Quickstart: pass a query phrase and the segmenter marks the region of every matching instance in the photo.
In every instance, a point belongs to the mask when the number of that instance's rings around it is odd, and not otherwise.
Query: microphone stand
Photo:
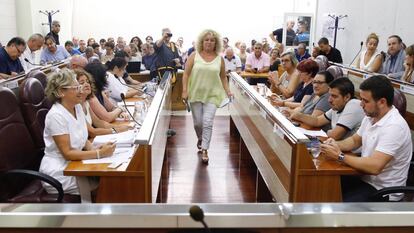
[[[362,50],[363,44],[363,43],[361,40],[360,47],[360,48],[358,52],[355,57],[354,57],[349,65],[350,66],[351,66]]]
[[[137,125],[142,126],[142,124],[135,120],[135,119],[127,107],[125,100],[125,96],[122,92],[120,96],[124,104],[124,106],[126,110],[131,117],[131,118]]]

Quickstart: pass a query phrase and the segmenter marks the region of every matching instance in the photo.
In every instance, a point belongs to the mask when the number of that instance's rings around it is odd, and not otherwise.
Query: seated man
[[[40,34],[38,33],[31,35],[27,42],[27,46],[25,51],[24,52],[20,57],[20,61],[26,73],[27,73],[32,69],[36,67],[35,62],[35,52],[40,49],[41,49],[44,43],[44,37]]]
[[[261,43],[257,42],[254,46],[254,51],[250,54],[248,56],[246,60],[246,66],[245,70],[246,72],[257,73],[267,73],[269,72],[270,62],[270,57],[266,53],[262,52],[262,47],[263,47]],[[267,78],[247,78],[247,82],[251,85],[255,85],[258,83],[265,83],[267,82]]]
[[[43,64],[57,62],[67,59],[70,55],[63,46],[59,45],[56,44],[53,37],[51,36],[46,36],[45,39],[45,43],[46,47],[42,50],[41,55],[40,63]]]
[[[225,50],[225,54],[223,58],[224,58],[225,66],[226,73],[235,72],[236,72],[239,74],[241,73],[241,69],[242,65],[240,58],[236,55],[234,53],[233,49],[230,47],[229,47]]]
[[[320,49],[320,55],[323,55],[327,57],[329,61],[337,63],[341,63],[343,62],[341,54],[341,52],[337,49],[329,45],[329,41],[327,38],[323,37],[318,41],[318,45]]]
[[[146,69],[150,71],[150,76],[151,78],[155,78],[157,76],[155,60],[156,60],[156,56],[154,48],[154,45],[150,43],[144,43],[142,46],[142,50],[145,55],[143,56],[142,61]]]
[[[305,21],[300,21],[302,22],[298,22],[298,32],[295,38],[293,44],[295,45],[299,45],[300,43],[304,43],[306,47],[307,46],[309,45],[310,35],[310,34],[307,28],[308,28]]]
[[[388,49],[387,54],[385,60],[382,65],[382,68],[381,73],[385,74],[391,78],[400,79],[404,73],[404,65],[403,67],[405,57],[406,57],[401,38],[397,35],[392,35],[387,39]]]
[[[5,79],[16,76],[20,73],[24,71],[24,70],[19,59],[19,57],[25,50],[26,46],[26,42],[22,38],[18,37],[14,37],[7,43],[6,47],[1,47],[0,50],[0,79]]]
[[[394,90],[392,84],[386,77],[380,76],[372,76],[360,84],[360,96],[362,100],[362,106],[366,115],[363,120],[360,128],[353,136],[338,142],[329,138],[321,147],[321,150],[326,156],[344,163],[366,174],[360,178],[356,177],[349,179],[343,179],[342,184],[342,189],[343,201],[348,202],[359,202],[370,201],[369,197],[378,190],[384,188],[394,186],[405,186],[411,158],[412,154],[412,145],[410,129],[404,118],[400,115],[398,111],[393,105]],[[362,146],[362,152],[361,156],[344,155],[341,151],[349,151]],[[393,194],[388,196],[390,200],[397,201],[402,198],[402,194]]]
[[[302,122],[313,127],[322,127],[330,123],[332,129],[327,132],[328,137],[338,140],[346,138],[352,135],[358,128],[364,116],[364,112],[360,104],[360,100],[354,99],[354,86],[348,78],[340,78],[333,81],[329,84],[330,90],[329,104],[331,105],[331,109],[323,115],[317,117],[297,112],[291,115],[292,119]]]
[[[75,55],[71,57],[69,64],[69,68],[72,69],[80,69],[78,68],[84,69],[88,63],[88,60],[83,56],[79,55]]]
[[[65,45],[65,48],[67,51],[71,56],[76,55],[80,55],[81,53],[76,49],[74,49],[74,45],[72,41],[66,41],[64,47]]]

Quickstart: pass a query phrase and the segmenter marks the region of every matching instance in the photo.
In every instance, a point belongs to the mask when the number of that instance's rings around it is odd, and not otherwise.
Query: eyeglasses
[[[23,54],[24,50],[22,51],[19,49],[17,45],[14,45],[14,46],[16,49],[18,53],[19,54]]]
[[[84,85],[79,85],[77,86],[64,86],[61,88],[68,89],[74,89],[78,92],[84,91],[83,90]]]
[[[312,84],[323,84],[327,82],[323,81],[314,81],[316,80],[312,81]]]

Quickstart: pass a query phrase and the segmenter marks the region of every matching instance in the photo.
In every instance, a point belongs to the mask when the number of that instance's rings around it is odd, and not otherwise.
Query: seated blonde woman
[[[283,53],[280,60],[283,68],[285,71],[279,78],[278,72],[271,72],[268,79],[271,84],[271,88],[272,92],[282,96],[283,98],[287,99],[293,96],[294,93],[300,82],[299,76],[295,66],[299,63],[298,62],[294,53],[292,52]]]
[[[372,33],[367,37],[366,42],[366,49],[363,51],[361,53],[358,57],[354,63],[355,67],[362,70],[370,72],[378,72],[380,69],[382,65],[382,57],[380,52],[377,48],[379,41],[379,37],[374,33]]]
[[[98,135],[112,134],[114,133],[123,132],[129,129],[129,127],[125,125],[121,126],[117,125],[113,125],[103,120],[99,119],[90,107],[88,100],[94,97],[95,87],[93,80],[90,74],[85,71],[81,69],[77,69],[73,71],[75,72],[78,83],[83,86],[82,99],[81,103],[83,110],[85,114],[88,127],[88,131],[89,137],[94,137]]]
[[[44,173],[53,177],[62,183],[62,187],[65,193],[69,194],[80,195],[75,177],[67,176],[63,176],[63,171],[71,160],[76,160],[93,159],[107,157],[112,155],[115,149],[115,144],[111,143],[107,143],[95,149],[92,144],[88,139],[87,125],[84,113],[80,104],[82,100],[82,86],[77,82],[75,73],[67,69],[63,69],[56,73],[52,73],[48,80],[46,90],[46,95],[53,104],[46,117],[44,133],[45,153],[40,166],[40,172]],[[48,193],[53,193],[57,191],[54,188],[43,182],[44,187]]]
[[[405,51],[406,53],[405,61],[404,63],[405,71],[402,77],[402,80],[406,82],[413,83],[414,83],[414,73],[413,75],[414,67],[414,44],[409,46],[408,46]]]
[[[124,112],[122,108],[118,107],[111,102],[108,96],[105,92],[105,87],[106,88],[108,84],[107,79],[106,69],[104,65],[99,63],[90,63],[85,67],[85,71],[91,74],[95,84],[96,90],[93,97],[91,97],[88,101],[92,110],[98,118],[103,120],[107,122],[111,122],[116,121],[114,120],[118,118],[129,119],[128,114]]]

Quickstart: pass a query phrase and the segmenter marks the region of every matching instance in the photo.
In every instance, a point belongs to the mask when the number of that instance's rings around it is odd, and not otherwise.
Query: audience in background
[[[59,45],[56,44],[53,37],[51,36],[46,36],[45,39],[45,46],[42,51],[41,53],[40,64],[43,64],[57,62],[64,60],[70,57],[70,55],[63,46]]]
[[[87,41],[87,47],[91,47],[93,43],[94,44],[96,42],[94,38],[89,38]]]
[[[99,42],[100,48],[100,52],[101,56],[106,53],[105,46],[106,40],[102,38],[102,40],[101,38]]]
[[[254,52],[250,54],[249,55],[246,60],[246,66],[245,70],[248,72],[255,73],[268,73],[269,71],[270,63],[270,59],[269,55],[263,52],[262,49],[262,44],[260,43],[255,43],[254,48]],[[265,83],[267,82],[267,78],[249,78],[248,76],[247,81],[250,85],[254,85],[258,83]]]
[[[22,66],[26,73],[28,73],[31,69],[36,67],[35,63],[36,64],[35,59],[36,55],[35,52],[41,49],[44,43],[44,38],[41,34],[37,33],[29,37],[26,48],[24,52],[20,57],[20,61]]]
[[[295,30],[294,32],[293,28],[295,24],[295,23],[293,20],[286,22],[286,32],[287,30],[286,45],[288,46],[292,46],[294,40],[296,36]],[[279,28],[272,32],[269,36],[274,42],[281,43],[283,42],[283,28]]]
[[[150,71],[150,77],[154,78],[155,77],[157,76],[155,60],[156,60],[156,56],[153,45],[152,43],[146,43],[144,44],[143,45],[142,50],[145,55],[143,56],[142,61],[146,69]]]
[[[306,21],[302,21],[298,22],[298,33],[297,33],[293,42],[293,45],[299,45],[299,43],[303,43],[307,46],[309,45],[310,35],[309,31],[308,30],[308,26]]]
[[[5,47],[1,47],[0,50],[0,79],[5,79],[16,76],[20,73],[24,71],[24,69],[21,64],[19,58],[24,52],[26,48],[26,43],[23,38],[18,37],[14,37],[9,41]]]
[[[248,52],[249,54],[254,52],[254,45],[255,45],[257,41],[253,39],[252,41],[251,39],[251,47],[247,48],[246,50],[247,54]]]
[[[100,59],[102,55],[100,51],[101,51],[100,46],[100,44],[95,42],[96,43],[93,43],[91,47],[92,47],[93,50],[95,55],[96,55],[99,60],[100,60]]]
[[[106,53],[101,56],[101,62],[104,64],[113,59],[115,54],[114,52],[114,48],[115,46],[113,42],[109,42],[109,41],[105,43],[105,49]]]
[[[72,37],[73,48],[77,50],[79,50],[79,38],[77,37]]]
[[[136,45],[137,46],[139,55],[141,56],[141,47],[143,43],[141,39],[137,36],[135,36],[131,38],[130,44],[132,44],[132,43]]]
[[[79,40],[79,46],[78,51],[82,53],[82,54],[84,53],[87,46],[85,40]]]
[[[51,31],[45,36],[52,36],[56,44],[56,45],[60,45],[59,37],[60,27],[60,22],[56,20],[53,20],[51,24]]]
[[[312,48],[312,52],[311,55],[312,59],[316,59],[317,56],[321,55],[321,51],[319,47],[317,46],[316,46]]]
[[[271,72],[268,79],[271,84],[271,88],[272,92],[282,96],[282,97],[287,99],[293,96],[294,92],[299,84],[300,80],[298,71],[296,69],[298,62],[293,52],[289,51],[290,52],[283,53],[281,57],[281,62],[284,72],[279,78],[278,72]]]
[[[168,28],[164,28],[162,31],[162,37],[154,45],[154,50],[157,57],[155,61],[157,71],[159,79],[161,79],[166,71],[169,71],[173,73],[172,81],[175,82],[175,73],[178,68],[182,68],[182,63],[181,58],[178,53],[178,49],[174,43],[170,41],[172,36],[171,30]]]
[[[279,65],[281,64],[280,57],[279,49],[275,47],[275,48],[272,49],[270,55],[270,64],[269,71],[271,72],[278,71]]]
[[[246,70],[245,69],[245,67],[247,56],[250,54],[246,52],[247,47],[245,43],[241,43],[240,46],[239,53],[237,54],[239,57],[241,61],[242,65],[242,71]]]
[[[329,61],[337,63],[343,63],[341,52],[337,49],[331,46],[328,39],[324,37],[323,37],[318,41],[318,45],[321,51],[320,54],[325,56],[327,57]]]
[[[146,40],[146,43],[153,43],[153,41],[154,41],[152,36],[147,36],[145,40]]]
[[[130,61],[133,62],[142,62],[142,57],[140,51],[138,49],[137,45],[135,43],[131,43],[130,45],[129,43],[129,47],[131,52]]]
[[[386,74],[388,77],[396,79],[401,79],[401,78],[404,73],[404,65],[403,65],[405,57],[405,53],[403,43],[401,38],[397,35],[393,35],[389,37],[388,38],[387,42],[388,46],[388,49],[387,54],[385,58],[385,60],[382,65],[382,69],[381,73]]]
[[[76,55],[80,55],[81,53],[77,50],[73,48],[73,42],[71,41],[66,41],[64,45],[66,50],[71,56]]]
[[[119,51],[123,50],[126,45],[126,42],[125,42],[123,37],[119,36],[117,39],[117,42],[115,48],[115,52],[118,51]]]
[[[81,69],[85,68],[88,63],[88,60],[83,56],[79,55],[75,55],[70,58],[69,67],[71,69],[77,69],[81,68]]]
[[[381,52],[377,50],[377,45],[378,47],[379,40],[378,36],[374,33],[372,33],[367,37],[366,42],[366,50],[362,51],[360,55],[355,61],[355,64],[356,68],[366,71],[371,72],[377,72],[380,70],[382,63],[382,59]]]
[[[414,85],[414,76],[413,72],[414,68],[414,44],[409,46],[408,46],[405,51],[406,52],[405,63],[404,61],[405,71],[402,77],[402,80],[406,82],[413,83]]]

